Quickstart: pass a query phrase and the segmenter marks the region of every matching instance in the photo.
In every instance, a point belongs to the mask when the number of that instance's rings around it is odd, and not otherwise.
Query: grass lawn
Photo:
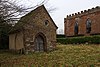
[[[100,67],[100,44],[98,45],[85,45],[79,44],[81,45],[57,45],[57,46],[56,50],[50,52],[44,53],[46,52],[38,53],[40,52],[35,53],[31,53],[27,55],[23,55],[15,54],[7,52],[0,51],[0,67]]]

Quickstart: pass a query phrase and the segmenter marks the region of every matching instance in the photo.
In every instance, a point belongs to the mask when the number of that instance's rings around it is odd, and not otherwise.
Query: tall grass
[[[30,53],[27,55],[11,54],[13,53],[8,52],[0,51],[0,67],[79,67],[77,66],[82,67],[100,67],[100,45],[82,45],[84,44],[76,45],[70,45],[72,44],[66,45],[64,45],[60,44],[62,45],[57,45],[57,46],[56,50],[55,50],[51,52],[38,52]]]

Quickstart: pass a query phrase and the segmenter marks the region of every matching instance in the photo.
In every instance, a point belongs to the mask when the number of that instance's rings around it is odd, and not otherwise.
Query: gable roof
[[[56,29],[58,29],[58,28],[54,22],[50,15],[46,9],[44,5],[43,5],[39,7],[43,7],[50,18],[54,25],[55,25]]]
[[[43,8],[47,14],[50,18],[50,19],[53,23],[57,30],[57,28],[58,28],[49,14],[44,5],[42,5],[38,7],[27,14],[21,17],[21,19],[17,22],[19,23],[16,23],[12,30],[11,29],[10,34],[13,33],[18,32],[22,30],[23,30],[23,25],[27,23],[27,22],[24,21],[23,23],[22,19],[27,16],[32,14],[34,12],[40,8]],[[21,23],[21,21],[22,21],[22,22]]]
[[[51,17],[44,5],[42,5],[38,7],[27,14],[25,16],[21,17],[21,19],[25,17],[26,16],[27,16],[34,12],[40,8],[43,8],[46,12],[46,13],[50,18],[50,19],[53,23],[57,30],[57,28],[58,28]]]

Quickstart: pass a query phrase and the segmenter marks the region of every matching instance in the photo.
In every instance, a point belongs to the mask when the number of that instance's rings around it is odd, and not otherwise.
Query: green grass
[[[70,45],[57,45],[57,46],[56,50],[55,50],[51,52],[46,52],[48,53],[43,52],[39,53],[40,52],[31,53],[27,55],[23,55],[15,54],[8,52],[0,51],[0,67],[100,67],[100,45],[82,45],[84,44],[76,45],[72,45],[68,44]]]

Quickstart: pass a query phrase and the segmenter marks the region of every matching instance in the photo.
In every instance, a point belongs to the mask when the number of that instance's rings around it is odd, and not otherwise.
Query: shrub
[[[92,44],[100,44],[100,36],[88,36],[86,37],[77,37],[65,38],[57,38],[57,42],[63,44],[82,44],[80,43],[85,44],[85,43]]]
[[[59,34],[55,35],[58,37],[56,38],[65,38],[65,35],[61,34],[57,35]]]

